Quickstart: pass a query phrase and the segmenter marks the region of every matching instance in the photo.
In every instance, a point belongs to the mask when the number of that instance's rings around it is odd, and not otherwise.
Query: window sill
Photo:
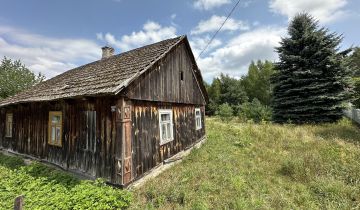
[[[160,142],[160,146],[162,146],[173,141],[175,139],[173,139],[169,140]]]
[[[51,146],[62,147],[62,145],[60,144],[55,144],[49,143],[47,144]]]

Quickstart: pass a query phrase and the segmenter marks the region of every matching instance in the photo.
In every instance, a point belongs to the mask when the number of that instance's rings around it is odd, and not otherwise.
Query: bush
[[[227,103],[225,103],[219,106],[218,115],[219,115],[221,120],[227,122],[228,122],[232,119],[233,115],[233,110],[231,106]]]
[[[271,108],[265,105],[261,104],[261,102],[257,99],[255,97],[251,103],[247,102],[240,105],[239,116],[241,120],[245,121],[249,120],[253,120],[254,122],[269,121],[271,120],[272,112]]]

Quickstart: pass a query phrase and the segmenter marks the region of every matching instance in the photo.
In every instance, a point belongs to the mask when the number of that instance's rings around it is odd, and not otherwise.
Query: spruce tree
[[[280,43],[280,47],[275,48],[279,55],[279,62],[275,64],[276,71],[272,78],[273,90],[273,121],[281,123],[290,121],[294,123],[308,123],[331,122],[336,121],[342,117],[342,110],[346,100],[350,97],[350,72],[343,61],[343,55],[338,52],[338,47],[342,40],[342,36],[340,36],[335,33],[330,33],[328,29],[320,27],[318,23],[314,18],[304,12],[303,14],[296,15],[289,25],[288,30],[289,37],[283,38]]]

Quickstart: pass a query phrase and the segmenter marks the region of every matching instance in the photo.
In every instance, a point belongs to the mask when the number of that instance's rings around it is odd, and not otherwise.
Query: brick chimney
[[[106,46],[102,47],[102,59],[108,58],[114,55],[114,48],[113,48],[109,46]]]

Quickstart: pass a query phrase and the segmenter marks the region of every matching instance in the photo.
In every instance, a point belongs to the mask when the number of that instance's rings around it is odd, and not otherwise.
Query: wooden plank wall
[[[126,96],[131,99],[164,102],[178,103],[195,104],[200,104],[205,105],[205,101],[198,83],[194,75],[193,69],[196,67],[194,65],[184,42],[174,48],[171,52],[160,61],[150,70],[146,72],[136,80],[135,80],[133,84],[128,87],[125,92]],[[181,71],[183,72],[183,80],[180,79]]]
[[[108,97],[102,97],[100,98],[90,98],[87,100],[68,100],[53,102],[34,103],[22,105],[15,105],[1,109],[0,116],[0,142],[3,147],[23,154],[27,154],[35,157],[43,159],[68,169],[74,170],[95,177],[101,177],[105,178],[113,183],[117,183],[119,178],[115,171],[116,123],[116,116],[115,112],[111,112],[111,106],[116,105],[116,100]],[[63,117],[63,147],[49,145],[47,142],[48,138],[48,119],[49,111],[62,111]],[[5,138],[5,112],[12,112],[14,117],[14,134],[12,138]],[[96,124],[96,131],[87,131],[86,124],[92,119],[87,119],[86,115],[86,111],[96,111],[96,122],[91,122]],[[86,149],[87,132],[93,133],[96,137],[89,137],[95,140],[95,149]]]
[[[170,157],[192,145],[202,138],[205,134],[204,114],[205,108],[201,104],[200,106],[180,104],[171,104],[150,102],[138,101],[133,101],[133,109],[132,113],[133,131],[132,143],[133,153],[132,161],[133,165],[133,177],[136,178],[142,175],[166,159]],[[174,135],[174,140],[164,145],[160,146],[160,137],[158,109],[173,109]],[[202,129],[198,130],[195,129],[195,107],[200,107],[202,114]]]

